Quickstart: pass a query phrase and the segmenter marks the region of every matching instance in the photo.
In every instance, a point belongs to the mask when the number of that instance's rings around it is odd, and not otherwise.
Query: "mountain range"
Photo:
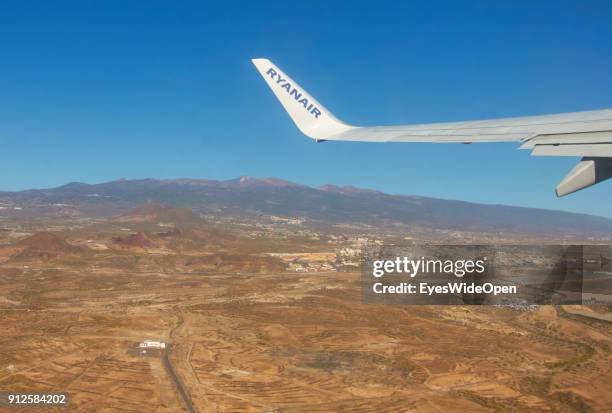
[[[209,214],[219,216],[256,218],[263,215],[290,218],[298,218],[327,225],[358,224],[381,227],[417,225],[421,227],[477,231],[501,231],[517,233],[575,234],[612,235],[612,220],[602,217],[559,211],[511,206],[481,204],[416,196],[395,195],[347,186],[326,185],[315,188],[275,178],[244,177],[225,181],[192,179],[153,180],[118,180],[100,184],[70,183],[53,189],[39,189],[14,192],[0,192],[0,218],[89,217],[104,217],[119,216],[142,204],[155,203],[190,209],[199,214]]]

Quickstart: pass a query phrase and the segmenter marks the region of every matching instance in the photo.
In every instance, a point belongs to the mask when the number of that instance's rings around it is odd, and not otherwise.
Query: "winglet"
[[[270,61],[267,59],[260,58],[251,60],[266,82],[299,129],[307,136],[318,141],[323,141],[330,137],[354,128],[340,121],[300,86]]]

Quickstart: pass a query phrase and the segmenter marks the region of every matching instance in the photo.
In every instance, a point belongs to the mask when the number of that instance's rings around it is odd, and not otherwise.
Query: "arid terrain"
[[[71,412],[105,411],[161,412],[168,411],[231,412],[612,412],[612,325],[600,308],[543,306],[526,310],[499,307],[401,306],[362,304],[356,257],[365,235],[295,229],[295,224],[277,217],[267,225],[238,222],[213,222],[191,210],[146,204],[130,211],[106,218],[67,217],[36,219],[13,218],[2,221],[0,248],[0,391],[69,392]],[[475,233],[431,231],[428,238],[473,241]],[[161,340],[169,345],[165,350],[142,352],[137,345],[144,340]],[[480,234],[489,241],[509,242],[537,239],[501,234]],[[411,239],[428,237],[421,232]]]

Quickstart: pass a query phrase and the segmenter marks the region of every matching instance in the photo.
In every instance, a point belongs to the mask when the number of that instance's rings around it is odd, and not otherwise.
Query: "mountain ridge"
[[[268,215],[306,218],[327,224],[356,223],[379,227],[398,225],[416,225],[438,228],[478,231],[494,231],[544,233],[612,234],[612,220],[604,217],[563,211],[496,204],[484,204],[411,195],[387,194],[377,190],[327,184],[316,188],[277,178],[242,177],[223,181],[185,178],[161,180],[156,179],[118,180],[95,184],[73,182],[54,188],[0,193],[0,201],[4,207],[0,212],[0,217],[23,216],[105,216],[120,215],[142,204],[151,203],[191,209],[198,213],[233,216],[252,215]]]

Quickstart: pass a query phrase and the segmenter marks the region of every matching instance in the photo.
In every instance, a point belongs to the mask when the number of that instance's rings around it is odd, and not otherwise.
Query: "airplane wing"
[[[583,158],[556,188],[557,195],[562,196],[590,186],[612,176],[612,109],[537,116],[459,122],[409,125],[364,127],[349,125],[341,121],[268,59],[253,59],[252,62],[302,133],[318,142],[327,141],[400,142],[462,143],[518,141],[522,143],[520,149],[531,149],[534,156],[579,156]]]

